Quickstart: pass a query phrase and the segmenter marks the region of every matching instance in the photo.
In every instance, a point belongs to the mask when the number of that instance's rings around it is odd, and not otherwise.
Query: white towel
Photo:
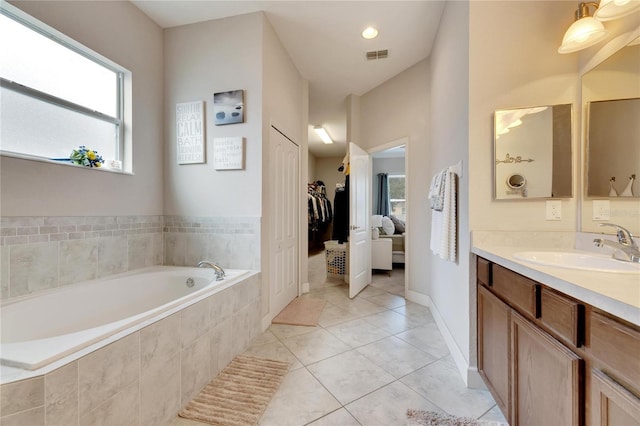
[[[430,187],[429,193],[430,205],[431,209],[438,211],[442,211],[443,207],[444,199],[444,181],[447,173],[447,169],[443,169],[441,172],[433,176]]]
[[[442,211],[432,210],[431,238],[430,247],[434,254],[445,260],[449,261],[456,262],[457,258],[457,244],[456,246],[457,226],[456,197],[456,175],[454,172],[447,170],[444,177],[444,201]]]

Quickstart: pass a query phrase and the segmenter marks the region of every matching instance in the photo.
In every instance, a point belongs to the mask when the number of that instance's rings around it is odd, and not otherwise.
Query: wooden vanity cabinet
[[[485,259],[477,258],[478,314],[478,364],[479,372],[511,426],[532,425],[640,426],[640,327],[636,326]]]

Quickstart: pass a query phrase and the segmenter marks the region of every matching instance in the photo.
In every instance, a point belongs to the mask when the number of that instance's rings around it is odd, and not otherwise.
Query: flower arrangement
[[[89,167],[100,167],[104,162],[103,158],[99,155],[97,151],[88,149],[83,145],[78,148],[73,150],[70,156],[70,159],[73,164],[81,165]]]

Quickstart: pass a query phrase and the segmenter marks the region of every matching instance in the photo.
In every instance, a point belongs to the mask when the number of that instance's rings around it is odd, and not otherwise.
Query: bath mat
[[[259,419],[277,390],[288,369],[288,363],[279,361],[240,355],[232,360],[230,364],[191,401],[177,414],[181,417],[214,425],[235,426],[256,425]]]
[[[299,297],[295,299],[280,312],[272,321],[273,324],[281,324],[307,326],[317,326],[319,318],[325,305],[326,301],[307,297],[303,298]]]
[[[508,424],[497,421],[491,421],[481,420],[465,417],[458,417],[439,413],[432,411],[430,411],[407,409],[408,426],[491,426],[508,426]]]

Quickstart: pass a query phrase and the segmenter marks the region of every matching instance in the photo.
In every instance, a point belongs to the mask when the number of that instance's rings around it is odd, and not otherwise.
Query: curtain
[[[388,216],[390,211],[390,206],[388,184],[388,173],[377,173],[378,181],[378,196],[377,201],[376,214],[384,216]]]

